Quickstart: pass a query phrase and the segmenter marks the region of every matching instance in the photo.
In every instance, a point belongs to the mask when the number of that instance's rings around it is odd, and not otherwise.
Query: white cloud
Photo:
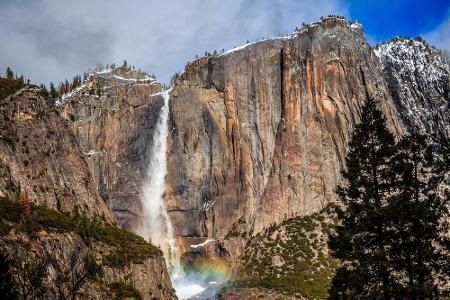
[[[424,37],[429,43],[438,47],[445,50],[450,53],[450,11],[449,11],[445,20],[433,31],[425,34]]]
[[[19,0],[3,3],[0,13],[0,27],[2,31],[2,43],[0,43],[0,68],[4,69],[10,64],[16,72],[24,74],[36,82],[60,81],[83,71],[97,63],[118,63],[127,58],[129,63],[153,73],[166,82],[173,72],[182,70],[186,62],[207,51],[226,49],[264,37],[290,33],[303,22],[316,21],[321,15],[336,14],[347,15],[347,10],[342,0],[171,0],[136,0],[132,1],[110,0],[91,1],[87,0],[68,1],[56,0]]]

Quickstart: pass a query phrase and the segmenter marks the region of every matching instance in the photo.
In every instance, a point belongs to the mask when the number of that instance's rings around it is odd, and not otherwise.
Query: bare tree
[[[47,291],[44,285],[44,279],[47,278],[49,265],[51,260],[50,256],[46,253],[40,256],[36,255],[33,251],[29,250],[18,242],[14,242],[12,245],[11,250],[7,258],[7,260],[10,266],[10,271],[14,279],[20,299],[42,299],[46,295]]]
[[[57,290],[59,299],[64,300],[69,300],[67,299],[75,300],[80,290],[85,284],[88,278],[94,277],[101,273],[101,267],[97,265],[94,258],[90,255],[82,255],[80,249],[73,249],[69,254],[67,262],[63,259],[58,260],[54,259],[52,264],[56,273],[55,283]]]

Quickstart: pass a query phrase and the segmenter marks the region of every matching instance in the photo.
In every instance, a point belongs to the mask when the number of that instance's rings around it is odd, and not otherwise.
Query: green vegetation
[[[339,221],[330,237],[329,245],[334,257],[345,262],[337,271],[330,290],[330,299],[436,299],[449,293],[448,286],[450,279],[450,241],[448,237],[450,193],[446,177],[450,170],[450,147],[447,139],[408,133],[397,142],[387,128],[385,119],[375,100],[368,100],[363,109],[360,123],[356,127],[349,144],[349,152],[346,159],[347,169],[342,172],[347,184],[336,188],[342,204],[334,208]]]
[[[19,77],[14,77],[14,73],[10,67],[7,67],[6,72],[6,77],[4,78],[0,77],[0,100],[2,100],[11,95],[25,86],[23,75]]]
[[[236,238],[234,237],[239,237],[240,235],[239,231],[233,228],[229,230],[225,236],[225,239]]]
[[[85,258],[84,259],[84,268],[88,278],[95,279],[100,279],[103,275],[103,269],[102,265],[98,264],[97,261],[93,255],[87,254]]]
[[[2,100],[11,95],[25,86],[25,85],[20,79],[8,78],[4,78],[0,77],[0,100]]]
[[[116,282],[109,285],[109,286],[113,291],[115,294],[114,300],[133,299],[140,300],[143,298],[142,297],[138,290],[131,285],[129,284]]]
[[[63,262],[51,252],[42,251],[38,256],[22,245],[16,244],[7,256],[0,254],[0,280],[0,292],[6,295],[17,291],[19,296],[11,299],[45,299],[49,297],[45,282],[48,275],[47,270],[51,264],[55,271],[55,290],[58,295],[57,299],[75,299],[79,292],[88,281],[102,283],[102,278],[104,274],[103,265],[109,265],[105,257],[100,261],[92,251],[84,255],[76,248],[66,250],[67,263]],[[104,243],[111,247],[113,253],[129,247],[130,256],[124,255],[126,264],[133,262],[138,262],[147,257],[155,255],[161,255],[160,251],[150,244],[131,234],[104,222],[97,220],[91,220],[84,216],[66,214],[39,206],[32,205],[25,194],[21,203],[0,198],[0,224],[4,227],[9,226],[8,229],[27,233],[30,239],[34,239],[40,236],[42,230],[61,233],[74,231],[88,244],[95,241]],[[128,298],[141,299],[139,293],[131,286],[124,284],[113,284],[112,289],[116,299],[123,299]],[[11,276],[21,279],[17,281],[9,280]],[[2,234],[9,234],[6,229]],[[120,267],[126,266],[123,263]]]
[[[115,268],[121,268],[125,267],[128,263],[128,260],[127,255],[124,249],[118,249],[116,250],[111,252],[111,253],[104,257],[103,261],[105,265]]]
[[[241,259],[243,263],[240,279],[236,280],[233,284],[239,287],[257,287],[273,289],[281,292],[293,294],[297,293],[309,299],[324,299],[328,298],[328,292],[335,270],[339,265],[338,261],[330,257],[327,252],[327,236],[323,233],[323,229],[328,226],[321,214],[315,214],[311,216],[299,217],[287,219],[278,225],[274,224],[248,241]]]
[[[243,218],[239,218],[232,226],[232,227],[227,233],[225,236],[225,239],[240,237],[244,238],[246,234],[246,232],[245,231],[239,232],[242,230],[240,230],[245,224],[245,222]]]
[[[77,214],[72,215],[43,207],[32,205],[30,215],[24,215],[21,203],[17,201],[11,201],[4,198],[0,198],[0,234],[5,235],[13,228],[20,229],[25,231],[30,234],[36,233],[42,230],[53,231],[62,233],[72,231],[81,236],[86,243],[93,241],[101,242],[114,248],[113,252],[105,258],[104,264],[114,267],[119,267],[127,265],[130,263],[142,263],[146,258],[162,256],[161,250],[142,238],[129,232],[107,223],[103,222],[99,219],[89,219],[88,217]],[[121,254],[121,259],[117,258]]]

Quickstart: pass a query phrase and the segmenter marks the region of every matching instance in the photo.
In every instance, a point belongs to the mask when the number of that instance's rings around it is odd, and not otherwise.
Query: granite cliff
[[[143,181],[148,163],[148,153],[152,145],[152,138],[159,111],[163,103],[162,95],[156,94],[162,90],[162,85],[154,78],[140,71],[126,67],[120,67],[112,69],[90,72],[89,77],[84,84],[75,91],[64,96],[58,107],[61,114],[69,123],[85,156],[96,186],[98,190],[107,201],[120,225],[128,229],[136,228],[141,211],[140,199]]]
[[[405,131],[383,76],[382,65],[364,38],[362,26],[339,18],[326,18],[319,22],[304,26],[291,36],[252,43],[216,56],[205,57],[188,64],[171,92],[171,129],[168,164],[169,164],[166,200],[171,217],[186,251],[190,251],[190,244],[209,238],[221,239],[231,233],[239,232],[239,236],[254,234],[274,223],[279,223],[285,218],[317,212],[336,199],[334,187],[342,181],[340,171],[343,167],[349,133],[358,120],[361,107],[367,98],[378,99],[387,118],[391,130],[398,135]],[[227,252],[234,252],[237,247],[229,245]]]
[[[303,26],[291,35],[247,44],[220,54],[203,57],[187,64],[184,71],[176,80],[170,94],[170,105],[168,147],[168,167],[165,201],[184,262],[189,263],[199,258],[223,258],[236,270],[240,268],[250,240],[277,224],[319,212],[336,199],[334,187],[342,182],[341,174],[349,135],[358,121],[362,105],[369,98],[378,100],[391,131],[398,137],[408,130],[440,130],[449,133],[450,81],[448,60],[443,53],[420,40],[397,39],[372,49],[365,39],[362,26],[337,17],[327,17],[318,22]],[[156,79],[132,68],[116,68],[91,73],[86,82],[74,92],[63,97],[58,109],[71,127],[86,159],[95,187],[111,207],[117,221],[132,232],[142,219],[142,184],[145,177],[154,130],[163,101],[160,93],[162,86]],[[319,260],[320,253],[313,258]]]
[[[100,195],[85,158],[72,130],[53,105],[53,100],[45,90],[32,86],[26,86],[7,98],[0,100],[0,251],[20,289],[20,295],[26,299],[46,298],[51,299],[70,297],[75,293],[77,299],[105,299],[117,295],[119,289],[126,287],[141,294],[144,299],[155,297],[166,299],[176,299],[161,251],[141,238],[119,228],[107,203]],[[74,289],[75,282],[79,283],[78,289]]]

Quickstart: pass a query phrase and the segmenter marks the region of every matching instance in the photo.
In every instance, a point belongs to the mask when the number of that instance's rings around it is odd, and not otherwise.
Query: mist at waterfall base
[[[202,257],[196,259],[193,265],[185,265],[185,270],[183,270],[183,276],[178,278],[172,278],[172,283],[176,291],[176,293],[179,299],[210,299],[230,277],[229,269],[227,264],[223,259],[201,258]]]
[[[142,190],[141,204],[142,204],[143,215],[141,226],[137,228],[136,233],[160,247],[163,252],[170,275],[173,286],[179,299],[188,299],[200,293],[217,282],[225,280],[227,272],[226,266],[218,261],[208,260],[197,265],[198,269],[185,272],[181,266],[179,250],[177,246],[172,224],[165,205],[164,196],[166,184],[167,168],[167,137],[169,132],[168,125],[170,89],[157,94],[163,97],[164,103],[160,111],[152,139],[152,145],[149,155],[149,163]],[[214,281],[210,280],[212,277]]]

